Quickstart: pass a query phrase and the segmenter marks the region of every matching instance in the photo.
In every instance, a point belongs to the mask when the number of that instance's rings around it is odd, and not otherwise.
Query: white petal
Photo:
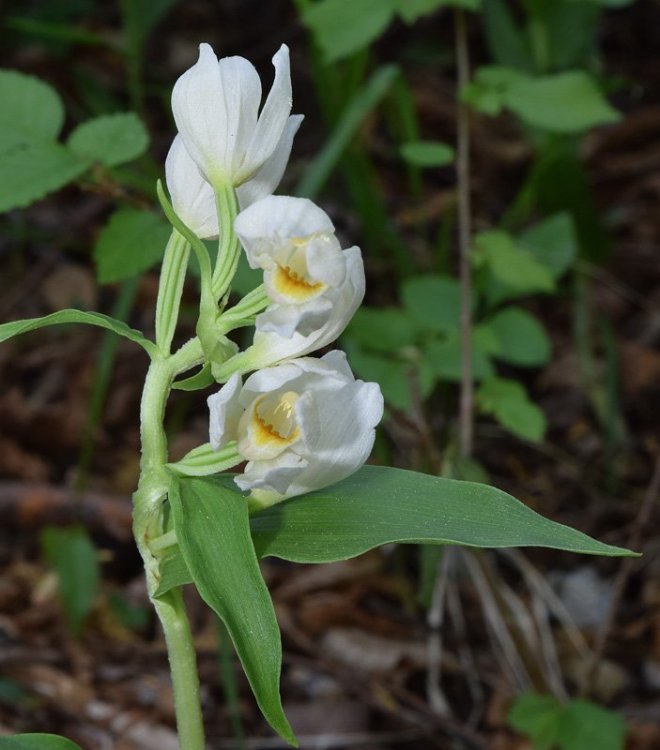
[[[241,387],[241,377],[235,373],[217,393],[209,397],[207,401],[210,412],[210,444],[214,450],[219,450],[232,440],[237,438],[238,425],[243,411],[240,401]]]
[[[359,247],[352,247],[345,251],[347,272],[344,282],[340,288],[330,292],[327,296],[333,306],[330,318],[321,328],[307,335],[296,332],[289,338],[285,338],[275,333],[261,330],[257,324],[253,345],[243,354],[253,370],[271,365],[283,360],[306,355],[331,343],[341,334],[359,306],[364,296],[365,288],[364,270]]]
[[[201,44],[199,61],[176,81],[172,94],[172,108],[176,124],[190,155],[197,164],[209,182],[215,186],[228,183],[237,184],[243,179],[237,176],[242,169],[247,149],[253,141],[257,123],[257,115],[261,97],[261,85],[258,74],[250,62],[241,57],[229,57],[218,60],[209,44]],[[278,139],[282,129],[277,134]]]
[[[261,84],[257,71],[249,61],[242,57],[235,56],[220,59],[219,64],[221,83],[221,94],[224,98],[227,114],[226,136],[221,162],[229,166],[233,184],[238,184],[236,175],[238,175],[248,147],[254,134],[261,97]]]
[[[285,453],[275,459],[268,461],[249,462],[243,474],[238,476],[234,480],[241,490],[263,490],[273,492],[283,497],[288,496],[289,487],[296,477],[305,469],[307,462],[299,456],[292,453]]]
[[[218,223],[214,192],[211,186],[204,178],[201,172],[186,150],[181,137],[177,134],[167,155],[165,164],[166,180],[174,209],[177,214],[188,227],[198,236],[203,239],[218,237]]]
[[[304,119],[304,115],[290,115],[274,152],[254,174],[250,179],[239,186],[236,190],[240,209],[242,210],[258,200],[272,194],[278,186],[281,180],[289,159],[294,137]]]
[[[257,316],[257,324],[260,330],[266,332],[273,332],[284,338],[290,338],[297,332],[304,336],[312,333],[326,324],[332,312],[332,304],[328,299],[317,298],[304,305],[272,305],[264,312]]]
[[[255,128],[242,166],[238,174],[236,184],[240,184],[251,177],[275,151],[287,122],[292,106],[292,93],[289,60],[289,51],[287,45],[282,45],[272,60],[275,70],[275,75],[273,84],[260,114]]]
[[[288,497],[324,487],[334,483],[350,475],[363,465],[371,452],[375,438],[375,427],[383,415],[383,398],[378,384],[357,381],[347,384],[340,390],[314,389],[314,409],[308,418],[301,413],[301,428],[305,429],[307,451],[304,455],[309,465],[292,480],[287,493]],[[314,422],[320,418],[322,423],[321,429],[314,430],[306,429],[308,421]]]
[[[305,237],[317,233],[334,234],[334,226],[326,213],[309,199],[286,196],[269,196],[254,203],[240,213],[235,220],[234,228],[244,247],[251,267],[267,267],[275,249],[283,244],[282,240]]]
[[[320,358],[320,361],[345,377],[347,381],[351,382],[355,380],[353,373],[348,363],[347,356],[342,350],[334,349]]]

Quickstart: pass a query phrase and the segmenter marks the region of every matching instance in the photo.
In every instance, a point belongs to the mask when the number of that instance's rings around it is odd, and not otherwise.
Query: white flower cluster
[[[383,414],[383,401],[378,384],[356,381],[342,352],[333,351],[319,359],[305,356],[333,342],[340,335],[363,299],[366,284],[360,248],[342,249],[329,216],[308,199],[272,195],[282,177],[302,115],[289,115],[292,106],[288,48],[283,45],[273,58],[276,78],[260,112],[261,84],[253,65],[241,57],[217,59],[210,45],[201,44],[199,61],[179,78],[173,90],[172,105],[178,132],[166,160],[166,177],[174,209],[186,225],[202,239],[216,236],[227,229],[219,226],[215,193],[230,186],[235,189],[240,209],[233,228],[241,243],[251,267],[262,269],[269,305],[257,316],[253,345],[220,366],[222,389],[209,398],[211,447],[218,451],[234,440],[240,457],[249,463],[235,482],[265,504],[327,486],[353,473],[366,461],[374,443],[375,429]],[[254,371],[243,384],[240,373]]]

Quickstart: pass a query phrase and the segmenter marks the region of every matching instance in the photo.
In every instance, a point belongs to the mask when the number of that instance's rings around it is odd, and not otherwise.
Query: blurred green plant
[[[563,704],[551,696],[528,693],[517,698],[508,715],[508,723],[515,730],[528,736],[532,740],[534,750],[624,750],[626,731],[625,724],[621,717],[616,713],[584,700],[575,699]]]

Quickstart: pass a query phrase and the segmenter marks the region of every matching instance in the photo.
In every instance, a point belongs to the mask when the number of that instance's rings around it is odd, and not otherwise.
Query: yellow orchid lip
[[[294,406],[299,397],[297,393],[291,391],[280,395],[274,406],[263,397],[256,403],[252,413],[251,425],[252,439],[254,444],[260,447],[269,446],[283,448],[295,442],[300,437],[300,430],[295,421]]]
[[[313,282],[309,281],[289,267],[278,264],[273,279],[273,285],[277,291],[281,294],[299,301],[304,301],[316,295],[324,290],[326,285],[321,282]]]

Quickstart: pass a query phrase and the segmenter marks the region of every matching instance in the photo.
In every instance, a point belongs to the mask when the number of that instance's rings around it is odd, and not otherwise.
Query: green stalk
[[[170,353],[172,340],[177,325],[180,304],[190,253],[190,245],[187,241],[177,230],[173,230],[166,248],[162,266],[155,320],[156,342],[164,356]]]
[[[240,255],[240,247],[238,239],[233,229],[234,221],[238,213],[238,203],[235,191],[231,184],[217,189],[215,194],[219,226],[218,253],[212,281],[212,286],[215,298],[221,300],[227,294],[236,271]]]

